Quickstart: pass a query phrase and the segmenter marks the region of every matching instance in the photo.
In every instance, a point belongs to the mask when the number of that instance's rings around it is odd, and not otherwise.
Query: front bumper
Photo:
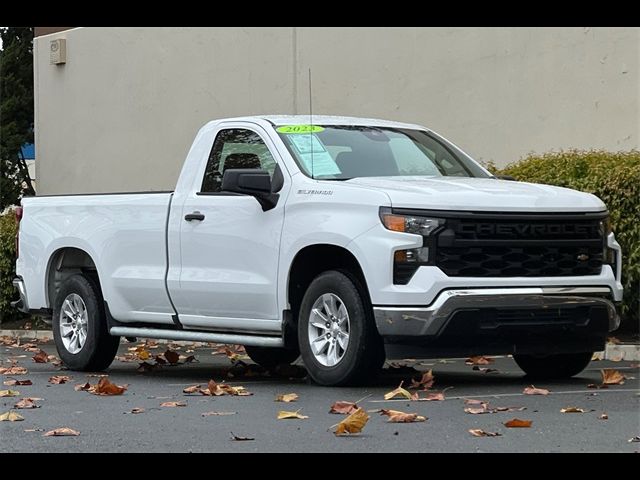
[[[374,307],[374,316],[379,333],[383,336],[437,336],[451,319],[460,312],[474,312],[480,317],[503,318],[502,323],[507,324],[508,311],[521,311],[520,317],[512,315],[511,325],[523,326],[528,323],[533,327],[542,323],[549,324],[559,323],[569,316],[579,323],[586,320],[597,311],[604,312],[608,323],[608,332],[618,328],[620,321],[614,305],[610,299],[611,291],[605,287],[572,287],[564,288],[528,287],[526,288],[497,288],[454,290],[444,290],[428,307],[396,307],[382,306]],[[579,314],[568,315],[568,312],[581,309]],[[557,321],[549,317],[557,314]],[[488,320],[494,324],[501,320]]]
[[[29,306],[27,298],[26,290],[24,282],[22,278],[16,277],[13,281],[14,287],[18,290],[20,298],[12,303],[11,301],[11,307],[15,308],[24,313],[29,313]]]

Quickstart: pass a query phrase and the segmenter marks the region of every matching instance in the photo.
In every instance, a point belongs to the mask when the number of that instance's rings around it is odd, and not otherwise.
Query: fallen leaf
[[[299,413],[299,410],[294,412],[282,410],[278,412],[277,418],[278,420],[289,419],[306,419],[310,417],[306,416]]]
[[[0,374],[3,374],[8,376],[19,375],[24,375],[28,373],[28,371],[26,368],[14,365],[14,366],[7,368],[0,368]]]
[[[147,362],[143,362],[138,365],[137,371],[143,373],[151,372],[153,371],[161,368],[161,366],[159,362],[155,364],[151,364]]]
[[[176,352],[171,350],[167,350],[164,354],[164,358],[171,364],[177,364],[179,360],[179,354]]]
[[[44,351],[40,349],[39,350],[32,358],[36,363],[46,363],[49,361],[48,354]]]
[[[550,391],[546,389],[537,388],[532,385],[530,387],[526,387],[523,392],[523,394],[528,395],[547,395],[551,392]]]
[[[151,356],[150,352],[147,350],[143,348],[136,352],[136,354],[138,359],[143,361],[148,360]]]
[[[3,382],[4,386],[28,386],[32,385],[32,381],[28,379],[22,380],[15,379],[11,379]]]
[[[425,390],[429,389],[434,385],[435,379],[433,375],[432,370],[429,370],[423,374],[421,378],[417,381],[414,379],[411,380],[411,386],[408,388],[421,388]]]
[[[482,414],[491,413],[488,409],[488,405],[487,403],[483,403],[478,407],[468,407],[464,409],[464,412],[470,414]]]
[[[493,363],[493,359],[488,358],[483,356],[471,356],[465,360],[465,364],[470,365],[487,365]]]
[[[15,397],[20,395],[21,394],[17,391],[13,390],[8,389],[10,390],[0,390],[0,397]]]
[[[238,413],[236,412],[222,412],[213,411],[209,412],[205,412],[201,414],[203,417],[214,416],[223,416],[234,415]]]
[[[183,389],[183,393],[188,394],[201,393],[201,385],[192,385],[194,386],[190,386]]]
[[[200,391],[203,395],[222,396],[222,395],[243,396],[248,396],[253,395],[252,393],[247,391],[244,386],[231,386],[227,384],[222,383],[218,384],[213,380],[208,381],[208,388]]]
[[[4,414],[0,414],[0,421],[7,421],[11,422],[22,421],[24,420],[24,417],[23,417],[17,413],[10,410]]]
[[[295,393],[291,393],[287,394],[278,394],[275,400],[277,402],[282,402],[286,403],[295,402],[299,398],[297,394]]]
[[[33,398],[23,398],[14,405],[14,408],[19,409],[29,409],[40,408],[40,406],[35,403],[37,399]]]
[[[140,414],[145,412],[145,409],[141,407],[135,407],[129,412],[132,414]]]
[[[156,355],[154,358],[156,362],[157,365],[166,365],[167,363],[167,362],[162,355]]]
[[[385,400],[389,400],[394,398],[397,397],[403,397],[411,401],[412,397],[412,396],[410,392],[403,388],[402,387],[403,382],[401,382],[399,386],[394,390],[385,394],[384,397]]]
[[[102,377],[96,385],[91,387],[88,391],[94,395],[105,396],[110,396],[121,395],[127,390],[127,386],[120,386],[110,382],[107,377]]]
[[[72,377],[66,376],[61,376],[53,376],[48,379],[49,383],[54,384],[64,384],[70,381]]]
[[[600,421],[601,420],[608,420],[608,414],[604,413],[599,416]]]
[[[522,411],[526,410],[526,407],[494,407],[490,409],[491,414],[492,413],[505,412],[509,412]]]
[[[444,392],[436,392],[428,393],[422,398],[421,399],[416,391],[415,398],[412,398],[413,401],[444,401],[445,399]]]
[[[469,432],[472,435],[476,437],[495,437],[500,436],[503,434],[496,432],[489,432],[479,429],[470,429]]]
[[[90,390],[91,386],[88,382],[84,384],[78,384],[74,386],[74,390],[77,391],[86,391]]]
[[[475,371],[480,371],[481,373],[490,374],[496,374],[500,373],[498,369],[484,367],[474,366],[473,369]]]
[[[197,361],[195,356],[194,355],[190,355],[185,358],[184,357],[183,363],[186,364],[191,363],[195,361]],[[187,352],[189,352],[188,350]],[[182,358],[181,356],[180,358]]]
[[[602,369],[601,371],[602,381],[602,385],[620,385],[624,384],[625,376],[617,370],[613,369]]]
[[[337,436],[347,434],[357,434],[361,432],[369,419],[368,414],[361,408],[357,408],[356,410],[343,420],[337,424],[334,433]]]
[[[389,417],[388,422],[397,423],[406,423],[423,422],[428,419],[415,413],[406,413],[401,411],[385,409],[381,409],[380,414]]]
[[[584,409],[572,406],[568,407],[566,407],[561,409],[561,413],[584,413],[585,411]]]
[[[225,395],[225,390],[223,390],[220,384],[218,384],[213,380],[209,380],[208,384],[208,388],[202,391],[203,394],[207,395],[216,396],[220,396]]]
[[[640,442],[640,436],[636,436],[628,440],[629,443],[635,443]]]
[[[444,401],[445,399],[444,392],[434,392],[432,393],[427,393],[425,397],[419,400],[424,401]]]
[[[252,441],[256,439],[252,437],[250,437],[238,436],[231,432],[231,440],[234,441]]]
[[[162,407],[185,407],[187,406],[186,402],[178,401],[171,401],[167,402],[164,402],[159,405]]]
[[[504,423],[505,427],[510,428],[530,428],[532,424],[532,420],[523,420],[515,418],[513,419],[508,421]]]
[[[334,414],[345,414],[349,415],[356,411],[358,407],[356,403],[345,401],[336,401],[330,408],[329,413]]]
[[[77,431],[70,428],[64,427],[62,427],[46,432],[43,436],[49,437],[52,436],[77,436],[81,433]]]

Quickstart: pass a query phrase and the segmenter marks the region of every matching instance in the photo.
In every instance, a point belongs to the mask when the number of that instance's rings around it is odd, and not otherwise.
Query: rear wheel
[[[297,349],[274,348],[253,346],[245,346],[245,351],[252,361],[261,366],[267,369],[272,369],[282,364],[286,364],[287,365],[292,363],[301,355]]]
[[[514,355],[513,358],[520,368],[529,376],[535,378],[551,379],[558,378],[568,378],[578,374],[584,370],[590,362],[594,352],[580,352],[582,353],[560,354],[544,356],[524,355]]]
[[[76,274],[65,280],[55,298],[53,312],[53,332],[54,340],[59,355],[64,364],[72,370],[89,371],[98,371],[106,369],[112,362],[117,352],[120,338],[109,335],[102,297],[98,284],[93,278],[80,274]]]
[[[303,298],[300,309],[298,324],[298,336],[301,354],[310,376],[317,383],[323,385],[337,386],[360,383],[370,379],[378,373],[384,362],[384,348],[382,340],[376,330],[371,307],[360,292],[356,283],[347,274],[337,271],[329,271],[321,274],[312,281]]]

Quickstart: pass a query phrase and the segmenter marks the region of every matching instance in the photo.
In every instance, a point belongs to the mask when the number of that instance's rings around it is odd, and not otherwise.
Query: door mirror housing
[[[263,212],[272,209],[276,206],[279,196],[278,194],[272,192],[272,187],[271,176],[266,170],[258,169],[229,169],[224,172],[222,182],[221,191],[253,196],[262,206]]]

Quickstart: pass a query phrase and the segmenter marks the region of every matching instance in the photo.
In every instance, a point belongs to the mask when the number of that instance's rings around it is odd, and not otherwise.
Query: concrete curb
[[[619,361],[623,360],[628,361],[640,361],[640,344],[607,344],[605,351],[594,353],[594,359]],[[52,340],[52,331],[48,330],[0,330],[0,336],[7,336],[15,338],[20,338],[24,340]],[[157,340],[159,343],[192,344],[195,342],[179,342],[163,340]]]

